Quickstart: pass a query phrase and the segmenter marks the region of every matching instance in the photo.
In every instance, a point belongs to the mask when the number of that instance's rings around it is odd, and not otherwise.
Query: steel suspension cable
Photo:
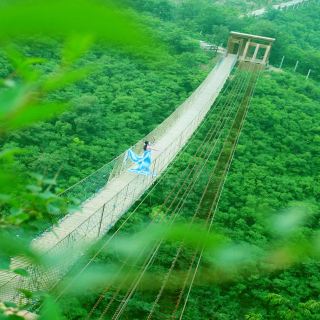
[[[175,312],[177,311],[183,295],[190,273],[191,270],[195,261],[195,257],[197,256],[198,252],[198,250],[197,249],[193,256],[191,263],[189,267],[187,278],[185,279],[183,287],[180,294],[171,318],[174,319],[175,317]],[[204,191],[198,206],[198,210],[200,209],[200,205],[203,200],[204,196],[207,191],[209,182],[210,182],[210,178]],[[207,222],[210,217],[210,212],[212,212],[210,209],[207,217],[206,220]],[[253,71],[250,69],[255,69],[251,66],[251,68],[246,68],[249,72]],[[221,191],[220,191],[219,196],[220,198],[221,192]],[[213,171],[214,174],[215,170],[215,168]],[[219,189],[219,187],[217,190],[218,193]],[[222,186],[221,189],[219,190],[222,190]]]
[[[235,151],[235,148],[238,142],[244,123],[255,89],[259,78],[261,74],[261,70],[260,69],[255,79],[255,83],[253,88],[250,93],[250,96],[248,100],[248,107],[247,107],[242,121],[240,125],[239,131],[239,135],[237,137],[235,142],[235,146],[232,151],[230,159],[227,166],[226,167],[226,171],[228,172],[230,168]],[[186,298],[180,315],[179,319],[182,319],[185,311],[186,307],[194,282],[196,275],[198,271],[201,260],[203,255],[204,249],[205,248],[202,248],[192,277]],[[208,232],[210,232],[215,214],[216,210],[218,206],[221,195],[221,191],[219,195],[219,196],[215,203],[214,202],[214,207],[211,208],[212,212],[212,217],[211,215],[210,223],[208,228]],[[226,180],[225,178],[222,183],[222,189]],[[256,72],[255,69],[254,72]]]
[[[174,268],[179,256],[181,253],[183,248],[183,244],[185,240],[185,238],[184,238],[181,243],[179,247],[169,270],[167,274],[166,274],[156,299],[153,304],[152,308],[147,318],[147,319],[151,319],[152,316],[155,310],[155,308],[161,296],[172,272]],[[191,228],[197,215],[197,211],[193,216],[189,225],[189,228]],[[237,100],[242,97],[238,94],[237,99],[234,99],[234,105],[237,105]],[[240,92],[241,94],[241,91],[245,85],[246,81],[243,81],[243,84],[241,88]],[[190,271],[190,267],[188,272],[189,273]],[[184,287],[186,282],[185,280],[184,285]],[[187,276],[186,280],[189,277]]]
[[[197,254],[197,250],[196,252],[192,258],[191,263],[188,270],[187,276],[185,279],[184,284],[179,295],[176,305],[171,318],[174,319],[175,317],[175,312],[176,312],[178,308],[187,282],[194,262]],[[215,166],[216,167],[212,170],[212,174],[208,181],[208,184],[207,184],[199,202],[196,212],[197,215],[199,210],[204,197],[204,196],[206,193],[207,192],[209,183],[215,171],[218,164],[218,159]],[[245,67],[245,70],[251,72],[250,68]],[[210,215],[210,209],[209,212],[206,220],[208,220]],[[248,82],[249,83],[250,81],[250,77]],[[219,156],[220,157],[221,153]]]
[[[103,296],[101,295],[91,310],[87,318],[88,319],[90,318],[94,310],[101,301],[103,298]],[[211,116],[211,114],[208,114],[208,116],[206,120],[202,122],[202,123],[199,127],[196,133],[195,134],[195,138],[200,131],[200,130],[206,122],[210,120]],[[188,173],[188,170],[190,176],[190,172],[188,169],[189,165],[190,166],[191,161],[190,159],[188,166],[185,170],[184,173]],[[180,180],[185,180],[185,179],[182,174],[181,177],[181,179],[177,181],[176,186],[180,184]],[[231,82],[229,82],[227,86],[224,88],[224,92],[226,92],[230,86]],[[147,195],[139,204],[139,206],[134,210],[138,209],[138,208],[147,197]],[[218,102],[220,103],[222,95],[220,95],[219,98]],[[171,194],[174,193],[174,187],[173,190],[172,189]],[[154,187],[150,190],[149,194],[152,190],[153,192]],[[191,141],[189,140],[187,144],[189,145]],[[179,155],[179,157],[182,155],[182,151]],[[237,70],[236,75],[240,72],[238,71]],[[123,224],[119,227],[122,227],[124,224]],[[125,222],[129,219],[127,218]],[[177,160],[178,160],[178,158],[174,159]],[[105,290],[102,292],[105,293]],[[117,230],[118,232],[120,228]],[[217,101],[216,104],[214,105],[217,105]],[[168,171],[164,172],[167,173]],[[185,147],[184,150],[186,149]],[[107,288],[108,289],[109,285]]]
[[[150,260],[147,266],[146,267],[146,268],[151,264],[153,259],[150,259]],[[132,294],[132,289],[131,291],[131,296]],[[128,301],[128,296],[126,300]],[[117,319],[117,316],[114,318]],[[157,250],[156,249],[156,251],[157,251]],[[141,278],[141,277],[140,276],[140,278]],[[135,285],[135,287],[136,287],[136,286]],[[122,307],[122,309],[123,309],[123,308]]]
[[[56,301],[61,298],[64,293],[69,289],[76,280],[89,266],[105,248],[114,238],[118,233],[125,225],[151,193],[164,179],[170,170],[166,170],[159,178],[144,197],[138,205],[121,224],[118,228],[103,244],[95,253],[84,266],[72,279],[68,284],[66,284],[64,288],[60,290],[60,291],[56,298]],[[178,161],[185,150],[190,146],[191,140],[188,140],[179,153],[171,163],[172,164]],[[213,114],[209,113],[206,118],[195,131],[194,136],[197,136],[206,122]],[[223,92],[227,91],[231,84],[231,81],[226,84],[228,85],[221,91]],[[179,186],[179,184],[183,178],[182,176],[180,180],[176,182],[175,187]],[[216,101],[221,102],[221,94]],[[171,191],[170,195],[174,194],[174,187]]]
[[[103,313],[100,318],[102,318],[105,313],[109,307],[110,306],[110,302],[105,309]],[[181,202],[184,198],[184,196],[180,198],[180,200]],[[114,294],[117,295],[120,290],[118,289],[116,293]],[[115,299],[116,296],[114,296],[111,302]],[[175,200],[174,198],[173,203]],[[186,169],[188,169],[187,167]],[[187,181],[186,179],[185,181]]]

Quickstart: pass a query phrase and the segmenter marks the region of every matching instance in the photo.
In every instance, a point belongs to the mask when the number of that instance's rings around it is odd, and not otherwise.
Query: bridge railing
[[[60,194],[61,197],[80,200],[82,203],[94,196],[112,180],[120,175],[129,168],[131,164],[125,161],[127,150],[114,159],[77,183],[67,189]],[[157,141],[167,130],[193,103],[194,99],[199,96],[209,80],[208,76],[197,89],[167,118],[157,127],[131,147],[130,148],[137,153],[141,153],[144,141]],[[221,55],[214,69],[219,66],[223,58]]]
[[[21,261],[19,266],[28,270],[29,276],[26,278],[19,275],[12,275],[9,281],[0,285],[0,297],[15,301],[21,299],[21,294],[17,292],[17,287],[31,291],[42,290],[50,288],[66,274],[79,257],[83,251],[83,243],[90,244],[103,236],[142,195],[155,181],[155,177],[149,176],[136,175],[132,180],[127,183],[124,187],[95,211],[82,221],[79,225],[69,232],[46,251],[42,251],[43,255],[53,256],[62,252],[67,252],[67,254],[61,263],[44,270],[38,266],[33,265],[25,261]],[[193,114],[189,121],[177,135],[161,152],[154,160],[152,170],[157,172],[158,176],[162,173],[185,144],[202,121],[223,86],[224,82],[223,80],[215,90],[214,94],[208,90],[208,82],[213,79],[207,78],[188,100],[183,104],[166,120],[161,125],[161,127],[154,130],[146,137],[135,145],[134,148],[141,148],[141,142],[155,135],[159,138],[173,124],[175,120],[193,104],[199,95],[206,96],[205,102],[201,101],[198,112]],[[102,167],[99,171],[99,178],[108,173],[109,182],[127,169],[123,159],[125,154],[121,154],[112,165],[115,171],[110,172],[108,167]],[[45,237],[46,232],[33,241],[37,248]],[[95,179],[94,173],[87,179]],[[98,189],[87,189],[91,192],[96,192]],[[78,185],[73,188],[78,188]]]

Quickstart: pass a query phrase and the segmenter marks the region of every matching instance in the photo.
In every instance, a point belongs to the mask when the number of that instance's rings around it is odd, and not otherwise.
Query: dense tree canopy
[[[284,234],[276,235],[270,229],[271,217],[290,210],[307,210],[307,222],[289,241],[304,241],[318,227],[319,211],[319,150],[314,142],[318,140],[317,133],[319,120],[317,99],[320,93],[317,83],[305,80],[300,76],[286,72],[277,73],[265,72],[259,80],[249,113],[221,199],[219,208],[214,221],[215,230],[227,235],[239,245],[246,243],[258,248],[268,247],[271,241],[283,241]],[[210,282],[206,285],[194,285],[184,316],[187,319],[231,319],[235,318],[256,319],[303,319],[307,314],[309,319],[317,319],[319,310],[317,276],[319,269],[317,260],[310,259],[285,270],[276,270],[267,275],[259,274],[259,268],[253,265],[244,275],[240,275],[230,281],[220,283]],[[139,232],[161,209],[161,204],[166,196],[163,191],[172,188],[181,172],[201,142],[210,125],[209,121],[202,130],[202,135],[196,137],[186,152],[170,170],[161,187],[157,187],[135,215],[126,225],[124,234]],[[96,292],[86,294],[79,299],[69,296],[67,301],[72,301],[72,310],[68,304],[62,304],[67,318],[76,319],[80,314],[84,317],[96,301]],[[154,294],[147,292],[136,294],[129,304],[127,312],[135,319],[143,318],[151,308]],[[162,250],[151,270],[156,274],[162,271],[166,273],[169,267],[176,248],[167,244]],[[206,182],[207,170],[196,186],[193,194],[190,194],[181,214],[182,218],[192,216],[198,198]],[[97,263],[110,263],[110,257],[107,253],[98,259]],[[191,253],[185,252],[183,260],[190,261]],[[165,317],[160,308],[155,315]],[[103,311],[99,307],[96,311],[97,316]],[[164,293],[170,297],[171,291]],[[310,286],[310,279],[315,280]]]
[[[189,0],[187,1],[180,1],[173,5],[171,1],[167,1],[166,6],[170,6],[170,19],[181,25],[186,26],[199,34],[199,37],[204,38],[216,44],[222,43],[226,44],[229,31],[235,31],[252,33],[276,38],[276,40],[271,57],[271,63],[278,67],[280,63],[282,56],[286,56],[284,66],[293,67],[298,59],[300,63],[298,71],[306,74],[310,68],[315,78],[320,78],[319,61],[319,51],[320,47],[318,34],[320,33],[318,20],[319,14],[319,7],[316,1],[309,1],[305,4],[297,9],[289,9],[285,11],[270,10],[266,15],[258,18],[248,18],[241,16],[244,12],[248,12],[251,8],[249,4],[241,1],[243,7],[239,8],[239,1],[229,1],[224,5],[213,1],[203,0],[199,1]],[[131,4],[140,10],[145,10],[154,14],[159,15],[159,10],[152,11],[152,5],[150,1],[147,6],[143,0],[139,2],[135,1]],[[259,3],[255,2],[259,6],[272,4],[268,1]],[[165,2],[161,2],[163,6]]]
[[[60,101],[67,100],[71,102],[72,107],[57,118],[44,123],[37,124],[31,128],[7,136],[4,142],[4,147],[21,147],[25,151],[19,158],[23,167],[49,175],[53,175],[59,172],[59,181],[60,187],[68,187],[112,159],[149,132],[175,109],[201,81],[210,67],[211,56],[200,51],[198,43],[191,36],[181,29],[171,24],[161,24],[157,28],[158,35],[167,45],[172,53],[166,56],[158,56],[152,61],[133,56],[129,56],[122,52],[114,50],[106,52],[103,47],[95,46],[78,64],[82,66],[92,66],[93,70],[86,79],[50,95],[50,99]],[[50,57],[49,61],[38,66],[43,70],[53,70],[59,62],[59,52],[53,46],[45,48],[41,47],[25,47],[23,52],[27,55],[34,55],[46,58]],[[1,70],[5,78],[10,72],[11,68],[9,64],[4,63],[8,71]],[[150,24],[155,25],[160,21],[150,19]]]
[[[250,245],[260,250],[275,242],[285,242],[281,236],[271,231],[270,217],[298,208],[306,212],[306,222],[290,240],[293,244],[306,242],[319,226],[319,150],[320,134],[319,101],[320,55],[319,22],[320,10],[317,3],[284,12],[271,11],[262,18],[239,17],[242,10],[252,10],[250,2],[228,1],[223,4],[207,0],[168,1],[125,0],[124,3],[140,12],[140,17],[155,35],[154,41],[162,43],[164,50],[149,57],[140,52],[126,52],[117,48],[107,48],[98,42],[76,62],[74,69],[89,67],[91,71],[78,82],[50,92],[46,99],[50,102],[69,101],[71,106],[60,114],[18,131],[13,130],[1,135],[2,151],[0,159],[4,169],[0,176],[5,183],[0,186],[1,214],[1,225],[16,227],[35,216],[29,224],[33,231],[43,229],[43,223],[52,223],[45,213],[57,218],[70,210],[69,205],[54,194],[83,178],[125,150],[164,120],[202,81],[215,62],[214,53],[200,51],[198,41],[202,39],[216,43],[226,43],[229,31],[234,30],[270,36],[277,38],[270,61],[276,66],[285,55],[285,70],[272,69],[262,72],[224,189],[214,223],[216,232],[223,234],[239,245]],[[255,265],[229,281],[219,283],[214,281],[194,287],[185,313],[185,319],[319,319],[320,308],[318,275],[319,263],[314,258],[298,259],[293,266],[265,274]],[[193,156],[208,129],[206,122],[199,136],[195,137],[187,150],[170,169],[163,183],[150,194],[148,204],[144,202],[124,229],[124,235],[134,234],[157,217],[164,215],[161,205],[168,191],[176,182],[176,178]],[[26,57],[45,58],[32,64],[34,69],[43,72],[44,78],[60,65],[63,47],[58,39],[32,41],[18,45],[19,51]],[[65,319],[84,319],[97,298],[97,292],[90,288],[80,296],[67,295],[60,301]],[[151,307],[151,294],[141,292],[130,301],[128,310],[132,319],[140,319]],[[5,89],[12,84],[8,80],[21,81],[15,74],[15,66],[6,51],[0,54],[0,73]],[[197,196],[201,195],[209,172],[208,168],[188,199],[181,221],[188,221],[195,210]],[[162,251],[151,271],[155,274],[167,271],[176,248],[169,243]],[[9,253],[3,249],[4,244],[0,247],[1,269],[7,269],[10,264],[10,256],[22,254],[18,249]],[[97,259],[97,265],[113,262],[108,252],[103,252]],[[290,72],[297,59],[300,63],[297,74]],[[185,251],[182,261],[191,260],[191,252]],[[305,73],[312,68],[311,79],[305,81]],[[12,200],[5,197],[7,193],[13,194]],[[158,308],[158,315],[163,317],[162,310]],[[121,260],[121,256],[116,256],[114,261]],[[271,1],[258,1],[264,5]]]

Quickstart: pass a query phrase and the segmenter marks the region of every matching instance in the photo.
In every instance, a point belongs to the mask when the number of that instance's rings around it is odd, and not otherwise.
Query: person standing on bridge
[[[149,141],[145,141],[144,143],[143,150],[144,151],[142,156],[137,156],[139,155],[135,154],[130,148],[127,153],[127,158],[129,158],[133,163],[137,164],[137,168],[130,169],[127,171],[131,172],[144,175],[151,175],[152,173],[150,168],[152,160],[151,157],[151,151],[158,151],[158,150],[151,148],[150,142]],[[153,173],[154,177],[157,174]]]

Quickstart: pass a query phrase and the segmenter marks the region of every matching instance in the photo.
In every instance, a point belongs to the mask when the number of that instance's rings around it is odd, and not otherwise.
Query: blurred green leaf
[[[217,232],[208,232],[206,227],[200,224],[194,224],[191,228],[190,224],[182,224],[176,223],[178,224],[174,224],[172,228],[168,228],[168,232],[166,235],[166,239],[173,242],[179,241],[183,240],[186,246],[193,248],[203,247],[207,250],[211,250],[219,247],[225,244],[228,240],[226,237]]]
[[[4,304],[6,307],[10,307],[14,308],[17,307],[17,304],[13,302],[9,301],[5,301]]]
[[[1,193],[0,196],[0,202],[4,203],[9,202],[12,197],[10,195],[4,194]],[[0,176],[0,183],[3,183],[3,180]]]
[[[56,185],[57,183],[56,179],[52,178],[54,179],[47,178],[46,177],[43,181],[44,184],[49,185]]]
[[[0,232],[0,255],[9,256],[13,256],[11,257],[18,256],[22,256],[26,257],[35,263],[39,263],[40,262],[40,258],[34,251],[30,249],[28,240],[24,238],[18,238],[14,236],[4,232]]]
[[[46,191],[39,194],[40,199],[41,198],[47,200],[52,198],[56,198],[57,196],[51,192],[50,191]]]
[[[5,46],[4,49],[6,56],[9,60],[14,68],[14,74],[30,82],[35,81],[39,76],[41,74],[39,70],[32,68],[34,64],[43,63],[41,62],[47,61],[43,58],[33,57],[26,57],[21,53],[19,48],[15,46],[11,43]],[[13,89],[19,85],[15,82],[11,85],[7,86]]]
[[[42,188],[40,186],[36,185],[28,185],[27,184],[26,189],[32,192],[33,193],[38,193],[42,191]]]
[[[84,35],[86,40],[81,43],[78,53],[80,53],[88,44],[90,37],[103,40],[112,45],[120,45],[135,51],[145,47],[147,41],[150,46],[150,37],[140,23],[137,17],[131,12],[123,8],[116,5],[114,1],[108,1],[71,0],[67,1],[57,0],[32,0],[26,1],[18,0],[13,2],[2,3],[0,10],[0,40],[10,40],[14,37],[23,37],[36,35],[49,36],[59,36],[68,37],[76,35]],[[66,54],[66,58],[72,60],[75,54]]]
[[[13,272],[24,277],[28,277],[29,276],[29,272],[28,274],[27,270],[20,268],[13,270]]]
[[[19,170],[17,170],[16,164],[14,156],[19,153],[23,153],[22,149],[16,148],[8,148],[0,151],[0,162],[2,170],[0,172],[0,202],[7,203],[13,199],[12,194],[19,192],[19,183],[21,182],[21,178],[19,174]]]
[[[30,172],[29,175],[35,179],[40,183],[42,183],[44,178],[44,176],[38,173],[32,172]]]
[[[0,253],[0,269],[7,270],[9,269],[10,265],[10,257],[6,255],[4,255]]]
[[[0,119],[3,118],[9,114],[17,111],[28,99],[28,94],[30,87],[25,85],[20,85],[9,89],[2,90],[0,93]]]
[[[9,215],[5,220],[6,222],[11,224],[14,225],[19,225],[26,221],[30,219],[30,216],[26,213],[19,213],[21,214]]]
[[[47,206],[47,209],[49,213],[53,215],[57,215],[61,214],[61,210],[59,206],[51,203],[50,202]]]
[[[93,42],[93,41],[92,37],[88,36],[75,36],[75,35],[66,41],[66,42],[63,48],[62,55],[62,65],[63,67],[69,65],[73,63],[79,58],[89,49]]]
[[[22,128],[39,121],[47,120],[56,115],[57,115],[65,110],[66,105],[62,103],[40,103],[38,104],[33,104],[25,106],[8,117],[8,116],[1,120],[2,124],[2,130],[10,130]]]
[[[106,265],[98,265],[91,267],[87,269],[80,275],[76,278],[75,282],[73,278],[66,278],[62,286],[66,285],[67,291],[77,295],[81,295],[84,291],[94,289],[92,290],[100,289],[104,286],[112,283],[116,283],[117,281],[121,281],[121,277],[124,276],[125,272],[124,270],[120,275],[117,276],[117,270],[119,266],[111,264]],[[136,275],[133,271],[132,274],[127,274],[133,277]],[[69,284],[71,280],[71,286]]]
[[[64,87],[67,85],[79,80],[83,79],[93,68],[91,67],[85,67],[75,70],[70,70],[62,72],[59,73],[49,77],[44,83],[42,87],[43,90],[47,91],[51,91],[59,89]]]
[[[76,205],[68,205],[68,207],[67,212],[72,213],[72,212],[76,212],[76,211],[80,210],[81,207]]]
[[[22,320],[26,319],[22,316],[17,315],[15,314],[11,314],[13,315],[9,315],[7,318],[7,319],[12,320]]]
[[[0,159],[6,159],[8,161],[13,161],[15,155],[23,152],[23,150],[19,148],[6,148],[8,149],[1,150],[0,153]]]
[[[0,201],[5,202],[9,201],[12,199],[12,195],[9,193],[17,191],[17,186],[19,183],[19,177],[17,177],[16,173],[8,169],[7,172],[0,172],[0,192],[1,196],[0,197]]]
[[[54,299],[49,296],[47,296],[44,301],[43,307],[42,308],[40,314],[39,320],[60,320],[63,318],[59,307],[58,303],[55,302]]]
[[[213,265],[225,270],[238,268],[248,264],[248,263],[252,262],[254,257],[255,257],[256,251],[253,246],[245,245],[244,244],[240,245],[232,244],[233,245],[228,245],[218,249],[216,252],[209,252],[208,256],[210,260]]]
[[[312,214],[313,210],[310,205],[303,203],[300,204],[296,203],[296,205],[288,209],[282,213],[275,216],[271,221],[271,230],[277,234],[284,236],[287,236],[295,231],[306,222],[307,218]]]
[[[27,299],[32,298],[33,294],[30,290],[26,290],[26,289],[19,288],[19,290],[18,288],[19,292],[21,292]]]

